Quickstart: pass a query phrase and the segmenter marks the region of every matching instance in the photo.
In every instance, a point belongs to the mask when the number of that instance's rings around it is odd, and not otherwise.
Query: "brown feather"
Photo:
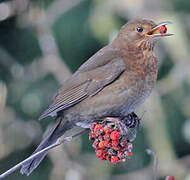
[[[97,53],[97,56],[94,56],[81,66],[82,67],[66,81],[65,82],[62,87],[58,92],[53,102],[44,113],[43,112],[39,119],[42,119],[48,116],[54,116],[60,111],[65,109],[78,103],[82,100],[89,96],[93,96],[100,91],[107,85],[109,84],[117,78],[125,69],[125,65],[123,61],[123,60],[118,58],[119,54],[118,52],[112,56],[110,56],[112,51],[109,49],[103,54],[100,52]],[[102,63],[101,58],[107,58],[107,63]],[[98,62],[98,64],[94,64],[94,62]],[[96,66],[95,70],[94,66]],[[114,49],[113,52],[115,52]]]

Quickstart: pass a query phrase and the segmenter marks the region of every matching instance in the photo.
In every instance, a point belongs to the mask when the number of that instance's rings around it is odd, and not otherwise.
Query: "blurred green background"
[[[41,139],[42,135],[52,118],[41,121],[36,120],[45,109],[51,101],[53,96],[63,81],[85,61],[114,38],[121,26],[129,20],[141,17],[152,19],[157,22],[169,20],[174,23],[168,27],[168,31],[175,34],[175,36],[161,40],[155,48],[159,61],[159,68],[158,82],[153,92],[144,105],[138,111],[138,115],[142,117],[142,127],[134,143],[134,154],[130,160],[118,165],[112,165],[97,159],[88,139],[88,135],[84,135],[80,138],[74,139],[71,143],[55,148],[33,173],[28,177],[22,175],[17,171],[5,179],[10,180],[41,180],[123,180],[147,180],[152,179],[152,158],[147,155],[145,151],[148,147],[157,153],[159,162],[158,171],[159,179],[163,179],[168,175],[173,175],[179,179],[190,180],[190,59],[190,0],[164,0],[160,1],[144,0],[35,0],[0,1],[0,174],[31,154]]]

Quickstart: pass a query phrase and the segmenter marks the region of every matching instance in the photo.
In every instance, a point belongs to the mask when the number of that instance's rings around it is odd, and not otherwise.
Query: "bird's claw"
[[[132,128],[139,129],[141,125],[140,118],[133,112],[131,113],[126,116],[122,118],[123,123],[129,128],[131,129]]]
[[[129,138],[130,142],[134,141],[139,130],[141,126],[141,122],[139,117],[133,112],[130,114],[129,114],[121,119],[121,120],[125,125],[127,127],[128,131],[127,136],[128,134],[128,140]]]

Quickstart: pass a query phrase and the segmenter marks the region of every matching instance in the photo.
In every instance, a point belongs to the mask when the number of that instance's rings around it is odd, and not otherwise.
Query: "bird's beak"
[[[162,22],[158,24],[154,27],[148,32],[145,34],[147,37],[155,38],[169,36],[174,35],[169,33],[164,32],[164,33],[159,32],[159,28],[162,26],[165,26],[169,24],[171,24],[173,23],[168,21],[166,22]]]

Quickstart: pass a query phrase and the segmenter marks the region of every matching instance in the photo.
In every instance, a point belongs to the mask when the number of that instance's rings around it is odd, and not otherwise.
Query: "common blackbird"
[[[64,82],[61,88],[58,92],[52,103],[40,117],[42,119],[48,116],[57,116],[51,128],[35,151],[34,153],[52,144],[53,143],[68,130],[69,130],[75,126],[80,126],[86,128],[92,123],[103,119],[106,117],[118,117],[122,118],[133,112],[138,107],[139,107],[150,94],[153,87],[156,81],[158,72],[157,59],[153,52],[156,41],[162,37],[169,36],[172,34],[165,33],[161,33],[157,30],[162,26],[169,24],[171,22],[164,22],[157,24],[150,20],[142,19],[138,19],[129,22],[122,27],[117,36],[112,42],[100,50],[87,61],[68,79]],[[38,156],[22,166],[20,173],[29,175],[40,163],[47,153],[46,151],[44,154]]]

